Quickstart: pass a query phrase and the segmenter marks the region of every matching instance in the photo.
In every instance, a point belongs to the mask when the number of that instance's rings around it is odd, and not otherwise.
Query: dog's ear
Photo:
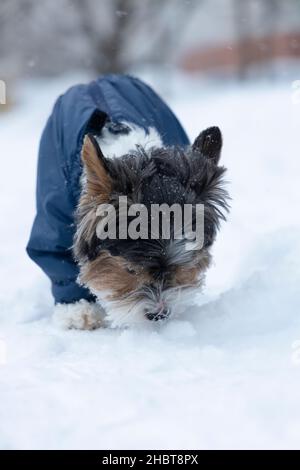
[[[104,197],[108,197],[111,192],[112,182],[108,169],[108,163],[100,148],[96,139],[92,134],[85,135],[81,156],[86,173],[87,193],[92,196],[102,195]]]
[[[222,135],[219,127],[211,127],[201,132],[194,142],[192,147],[195,152],[199,152],[207,158],[212,161],[217,165],[219,161],[221,153],[222,145]]]

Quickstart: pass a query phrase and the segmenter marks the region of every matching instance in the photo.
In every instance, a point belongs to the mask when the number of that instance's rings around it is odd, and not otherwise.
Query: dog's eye
[[[137,275],[137,271],[130,267],[127,267],[126,270],[129,274],[133,275]]]

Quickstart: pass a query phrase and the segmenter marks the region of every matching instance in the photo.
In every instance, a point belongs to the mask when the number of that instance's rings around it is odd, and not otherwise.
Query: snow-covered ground
[[[223,225],[214,249],[215,263],[208,275],[206,291],[195,299],[198,304],[179,320],[145,330],[99,330],[94,332],[60,331],[51,322],[52,301],[47,280],[27,257],[24,250],[34,214],[34,193],[38,139],[54,99],[66,87],[64,82],[33,83],[23,87],[19,103],[10,113],[0,114],[1,179],[0,190],[1,225],[0,248],[0,447],[5,449],[80,448],[112,449],[121,448],[300,448],[300,215],[300,144],[299,139],[300,107],[289,83],[222,87],[215,88],[194,84],[187,88],[181,79],[175,84],[176,96],[166,95],[193,139],[206,126],[217,124],[222,128],[225,140],[223,162],[228,168],[229,189],[232,197],[232,210],[228,223]]]

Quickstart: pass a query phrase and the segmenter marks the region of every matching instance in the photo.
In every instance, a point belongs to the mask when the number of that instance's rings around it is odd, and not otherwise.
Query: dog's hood
[[[116,133],[122,131],[121,123],[125,121],[147,129],[152,126],[158,131],[164,144],[186,146],[189,142],[185,132],[176,117],[160,97],[146,84],[135,78],[123,75],[109,75],[87,84],[77,85],[71,88],[63,95],[59,97],[42,135],[39,152],[37,184],[37,212],[27,249],[29,256],[42,268],[52,281],[52,291],[56,302],[73,302],[82,298],[91,299],[91,294],[77,284],[78,268],[73,259],[71,250],[75,228],[74,223],[74,215],[80,192],[80,176],[82,171],[80,155],[84,135],[88,132],[100,132],[102,126],[108,122]]]

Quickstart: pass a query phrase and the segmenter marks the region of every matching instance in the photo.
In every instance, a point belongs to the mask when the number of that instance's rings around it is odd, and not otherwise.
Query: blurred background
[[[55,77],[76,72],[93,75],[111,72],[139,72],[145,68],[166,73],[175,70],[188,74],[195,74],[219,80],[245,80],[255,78],[273,80],[290,76],[292,71],[300,67],[300,0],[61,0],[57,3],[50,0],[0,0],[0,78],[11,84],[23,77]]]

